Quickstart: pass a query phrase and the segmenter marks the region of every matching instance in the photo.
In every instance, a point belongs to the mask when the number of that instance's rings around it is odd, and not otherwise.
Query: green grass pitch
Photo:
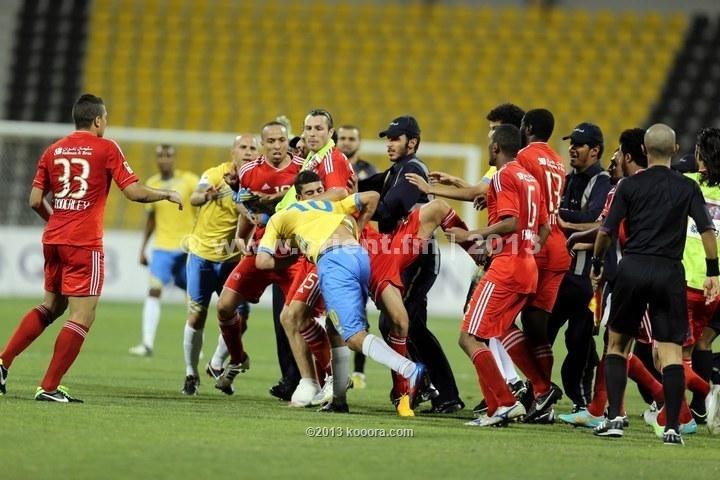
[[[686,438],[686,447],[665,447],[642,422],[643,403],[631,382],[627,402],[632,424],[622,440],[594,438],[588,430],[561,425],[541,426],[513,424],[503,429],[478,429],[464,426],[480,396],[473,367],[456,345],[458,319],[436,318],[430,322],[450,357],[467,408],[455,415],[399,419],[388,401],[390,374],[372,361],[367,362],[368,388],[349,392],[351,415],[326,415],[310,409],[291,409],[267,393],[279,377],[270,312],[254,309],[245,343],[252,360],[252,369],[236,379],[236,394],[230,398],[215,390],[207,377],[203,378],[199,397],[185,398],[179,392],[184,374],[181,343],[185,309],[178,305],[164,306],[154,358],[131,358],[126,350],[138,340],[141,305],[100,302],[97,320],[74,367],[62,382],[86,404],[57,405],[34,402],[33,393],[48,364],[60,320],[13,364],[8,383],[8,394],[0,399],[0,478],[11,480],[42,478],[101,479],[158,478],[188,479],[259,478],[421,478],[442,476],[446,478],[717,478],[720,441],[704,432]],[[36,303],[29,300],[0,299],[0,343],[4,344],[22,314]],[[346,437],[363,429],[392,429],[413,428],[413,438]],[[217,328],[209,321],[204,352],[206,362],[215,346]],[[307,428],[326,429],[326,438],[308,438]],[[556,411],[565,412],[570,406],[565,398]]]

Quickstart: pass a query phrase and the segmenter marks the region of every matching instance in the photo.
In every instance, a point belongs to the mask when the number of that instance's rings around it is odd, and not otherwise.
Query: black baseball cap
[[[398,137],[404,133],[409,138],[419,138],[421,131],[418,122],[413,116],[405,115],[394,119],[389,125],[387,129],[379,133],[379,137]]]
[[[576,126],[570,134],[562,137],[562,140],[566,140],[570,139],[571,144],[595,146],[604,144],[603,134],[601,130],[597,125],[587,122],[583,122]]]
[[[698,166],[695,157],[694,153],[688,153],[678,158],[677,158],[671,162],[671,168],[676,171],[680,173],[693,173],[698,171]]]

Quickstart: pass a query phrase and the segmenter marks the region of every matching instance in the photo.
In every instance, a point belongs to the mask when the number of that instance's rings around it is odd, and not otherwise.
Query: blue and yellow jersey
[[[213,185],[220,193],[217,199],[209,201],[200,207],[195,225],[188,243],[188,248],[190,252],[204,259],[216,262],[234,261],[238,259],[240,254],[235,247],[233,242],[235,235],[238,217],[235,203],[232,196],[232,191],[222,177],[227,173],[234,172],[235,168],[232,162],[226,162],[216,167],[210,168],[203,173],[196,188],[203,190]]]
[[[337,202],[332,202],[325,200],[313,200],[296,202],[288,205],[286,209],[273,215],[267,225],[265,233],[259,244],[258,251],[267,253],[274,254],[281,240],[291,240],[294,244],[311,262],[315,263],[321,248],[325,244],[340,225],[344,223],[357,240],[359,234],[355,220],[347,217],[361,210],[360,197],[358,193]]]
[[[198,176],[191,172],[175,170],[173,178],[163,179],[160,174],[154,175],[147,180],[146,185],[151,188],[176,190],[180,195],[184,205],[183,210],[179,210],[176,205],[169,202],[159,202],[147,204],[147,210],[155,214],[154,248],[165,250],[180,250],[184,239],[192,232],[195,221],[197,210],[190,205],[190,198],[199,180]]]
[[[491,166],[486,172],[483,176],[481,180],[481,183],[488,185],[491,183],[493,177],[497,171],[497,167]]]

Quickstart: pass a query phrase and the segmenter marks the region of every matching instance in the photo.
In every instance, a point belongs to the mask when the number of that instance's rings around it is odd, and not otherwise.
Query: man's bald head
[[[644,137],[644,145],[648,156],[658,158],[669,158],[677,151],[676,144],[676,135],[673,129],[664,124],[655,124],[646,130]]]
[[[239,166],[246,162],[254,160],[259,156],[260,140],[257,134],[250,133],[243,133],[235,137],[231,151],[232,157],[237,166]]]

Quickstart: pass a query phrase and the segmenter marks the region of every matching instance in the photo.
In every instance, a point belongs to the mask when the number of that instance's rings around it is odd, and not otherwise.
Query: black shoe
[[[538,424],[555,424],[555,411],[553,406],[550,407],[537,416],[535,418],[531,423]]]
[[[617,438],[622,437],[624,433],[623,422],[623,417],[617,417],[612,420],[605,418],[602,423],[593,429],[593,434],[597,436],[603,436]]]
[[[547,416],[549,409],[550,411],[555,403],[562,398],[562,392],[559,387],[552,383],[550,389],[545,393],[536,398],[533,403],[525,418],[525,423],[534,423],[536,419]]]
[[[439,397],[440,393],[434,386],[432,383],[429,383],[427,387],[420,393],[419,400],[417,403],[421,403],[432,400]]]
[[[530,412],[531,407],[534,400],[534,390],[531,382],[526,380],[525,385],[526,388],[524,393],[520,397],[516,397],[521,403],[525,408],[527,412]]]
[[[47,392],[40,387],[37,388],[36,393],[34,397],[36,401],[43,401],[61,403],[84,403],[83,400],[78,399],[71,396],[65,387],[59,385],[56,390],[51,392]]]
[[[217,382],[222,376],[226,368],[214,369],[209,362],[205,371],[208,376],[215,380],[216,384],[216,388],[217,388],[221,391],[227,395],[234,395],[234,389],[232,385],[226,386],[222,388],[217,387]]]
[[[207,375],[215,381],[217,381],[222,375],[224,371],[224,368],[216,369],[213,368],[209,362],[208,364],[205,371]]]
[[[478,415],[478,416],[487,413],[488,408],[487,403],[484,399],[482,401],[473,408],[473,414]]]
[[[524,396],[527,391],[527,387],[521,379],[516,382],[508,385],[513,395],[518,401]]]
[[[200,381],[198,377],[193,375],[186,376],[183,388],[181,390],[182,395],[192,396],[197,395],[199,386],[200,385]]]
[[[294,386],[284,379],[281,379],[277,384],[273,386],[269,389],[269,393],[273,396],[281,400],[286,401],[290,401],[293,393],[297,385]]]
[[[685,445],[681,435],[674,430],[670,429],[663,433],[663,443],[666,445]]]
[[[334,401],[328,403],[324,406],[318,410],[318,412],[329,413],[349,413],[349,408],[347,402],[337,403]]]
[[[690,408],[691,413],[697,424],[707,424],[707,412],[703,406],[702,410],[691,407]]]
[[[448,401],[432,406],[432,408],[424,410],[422,413],[439,414],[451,414],[461,410],[466,406],[460,399],[457,400],[452,400]]]
[[[6,393],[6,385],[8,374],[9,373],[7,368],[2,364],[2,360],[0,360],[0,395],[5,395]]]

